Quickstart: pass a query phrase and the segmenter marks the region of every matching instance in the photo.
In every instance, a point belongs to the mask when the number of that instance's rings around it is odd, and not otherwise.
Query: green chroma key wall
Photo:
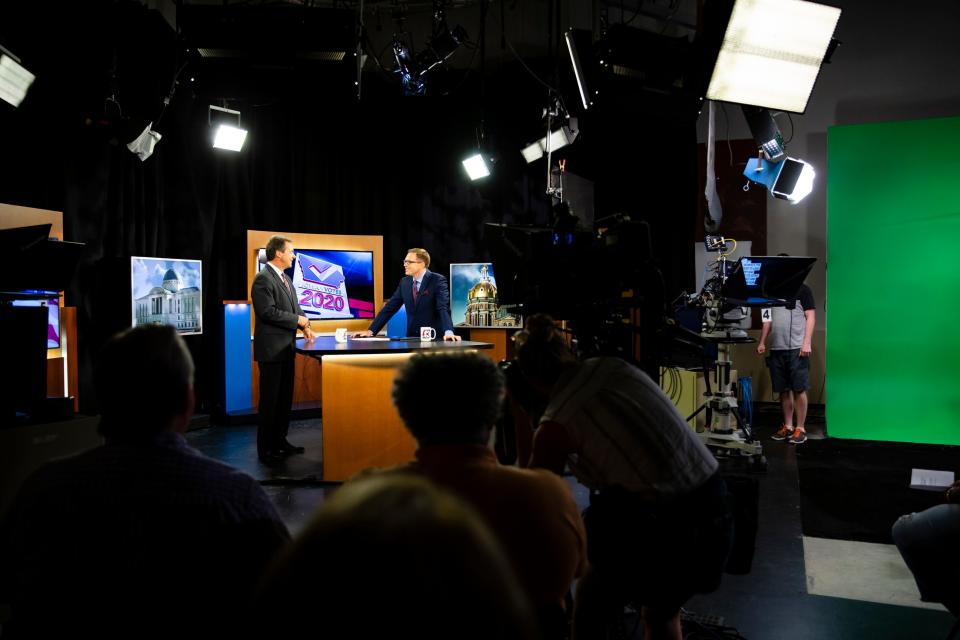
[[[827,388],[826,407],[828,433],[833,437],[875,440],[960,445],[960,117],[832,127],[828,134],[827,289],[828,303],[826,337]]]

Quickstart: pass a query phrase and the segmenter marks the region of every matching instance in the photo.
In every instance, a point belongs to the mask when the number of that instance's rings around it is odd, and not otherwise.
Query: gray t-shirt
[[[772,309],[772,324],[770,330],[771,350],[792,350],[801,348],[805,333],[806,324],[805,311],[816,309],[811,289],[804,283],[798,292],[797,298],[792,306],[784,307],[776,307]]]

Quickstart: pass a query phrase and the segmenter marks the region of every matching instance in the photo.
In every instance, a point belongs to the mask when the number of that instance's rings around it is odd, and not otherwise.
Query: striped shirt
[[[553,421],[563,425],[576,450],[569,456],[568,463],[580,482],[593,490],[618,486],[652,500],[666,500],[689,493],[707,481],[718,469],[717,461],[688,425],[676,407],[655,383],[642,371],[618,358],[602,357],[587,360],[563,375],[557,383],[541,422]]]

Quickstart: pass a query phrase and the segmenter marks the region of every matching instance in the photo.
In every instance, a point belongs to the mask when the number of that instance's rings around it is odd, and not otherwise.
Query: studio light
[[[746,164],[743,175],[753,182],[764,185],[775,198],[786,200],[793,204],[798,203],[812,192],[816,173],[810,164],[802,160],[787,157],[779,162],[770,162],[762,158],[751,159]]]
[[[841,12],[838,8],[801,0],[736,0],[732,10],[706,95],[709,99],[758,106],[799,113],[805,111],[809,97],[828,49]]]
[[[781,164],[781,168],[771,190],[772,195],[777,198],[784,199],[794,204],[799,202],[812,192],[815,178],[815,172],[812,166],[804,161],[791,158],[786,158]]]
[[[434,12],[432,35],[423,49],[414,55],[412,42],[408,43],[403,41],[402,34],[394,34],[392,48],[396,65],[394,72],[400,76],[405,96],[417,96],[424,95],[426,90],[426,75],[451,57],[468,37],[464,27],[457,25],[451,29],[447,23],[445,11],[446,0],[434,0],[433,7]]]
[[[477,153],[463,160],[462,164],[470,179],[473,181],[486,177],[490,175],[490,171],[484,158],[481,153]]]
[[[22,66],[19,59],[0,46],[0,99],[1,99],[16,107],[21,103],[35,78],[35,76]]]
[[[400,76],[404,94],[406,96],[414,96],[423,95],[425,91],[425,83],[420,78],[420,71],[416,64],[407,45],[395,35],[392,47],[397,67],[394,71]]]
[[[210,105],[208,109],[208,123],[212,126],[216,125],[212,147],[233,151],[240,151],[244,144],[248,131],[240,127],[241,112],[221,107]]]
[[[590,32],[588,31],[570,29],[565,34],[565,39],[569,56],[576,81],[582,105],[585,111],[592,105],[592,101],[587,83],[587,79],[581,58],[580,51],[586,48],[590,37]]]
[[[552,130],[549,138],[546,136],[536,141],[531,143],[522,149],[522,153],[527,163],[531,163],[537,160],[547,153],[547,151],[554,152],[572,143],[579,134],[577,122],[577,118],[571,116],[563,125]]]

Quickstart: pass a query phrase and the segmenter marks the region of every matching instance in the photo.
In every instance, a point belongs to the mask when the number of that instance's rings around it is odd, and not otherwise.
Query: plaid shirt
[[[213,626],[223,623],[225,612],[248,601],[267,562],[289,539],[288,531],[265,493],[253,478],[190,447],[181,436],[167,432],[145,443],[111,443],[44,466],[25,482],[7,518],[2,538],[4,586],[13,602],[12,629],[37,636],[69,630],[72,636],[80,631],[113,636],[132,623],[156,625],[153,630],[175,628],[193,615]]]

